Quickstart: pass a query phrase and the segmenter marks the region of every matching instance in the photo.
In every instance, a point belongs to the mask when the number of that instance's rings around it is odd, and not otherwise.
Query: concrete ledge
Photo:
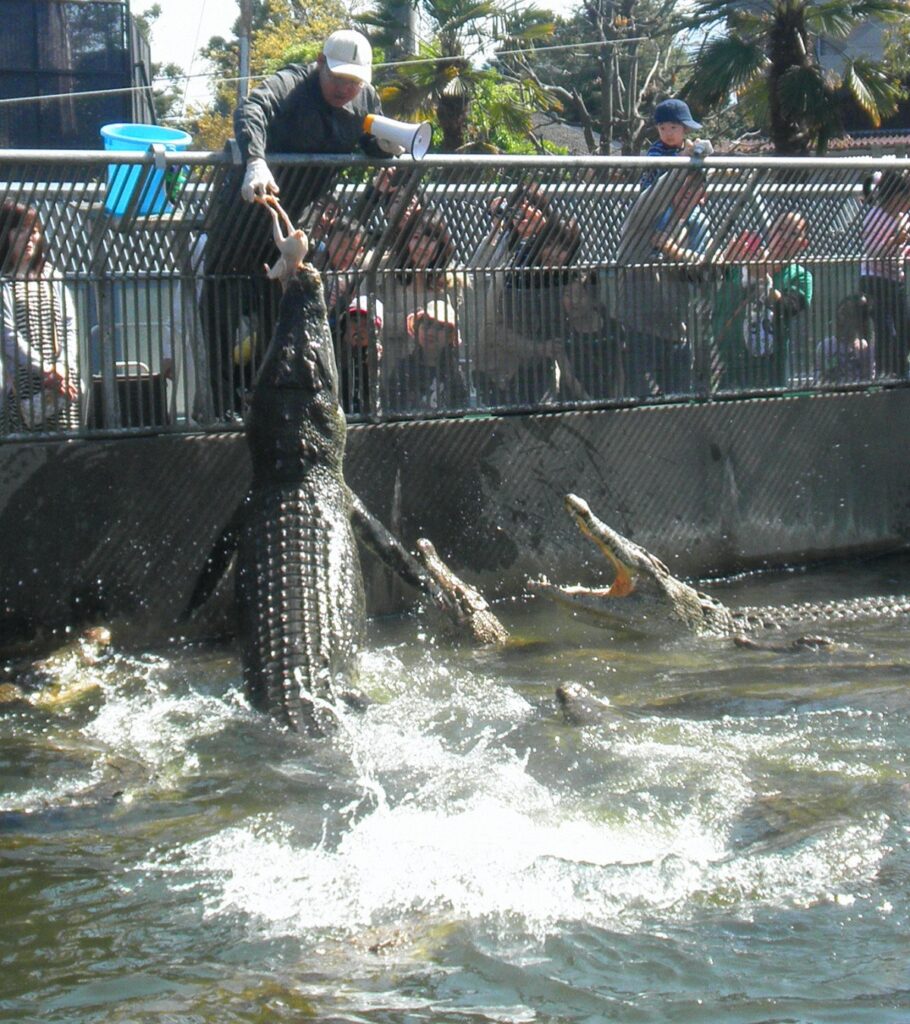
[[[887,391],[552,414],[350,427],[345,475],[370,508],[409,543],[428,535],[454,567],[491,597],[519,593],[528,575],[544,572],[560,580],[596,580],[604,568],[594,548],[580,537],[561,506],[568,490],[586,497],[600,517],[661,555],[675,574],[685,576],[903,548],[910,538],[910,460],[906,459],[903,427],[910,419],[910,390]],[[91,618],[126,619],[151,632],[169,632],[185,604],[206,555],[246,490],[249,470],[242,434],[5,443],[0,448],[0,642]],[[368,599],[373,612],[389,611],[407,597],[368,563]]]

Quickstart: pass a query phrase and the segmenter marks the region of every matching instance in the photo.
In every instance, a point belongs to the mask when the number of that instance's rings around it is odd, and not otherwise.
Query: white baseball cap
[[[457,315],[453,307],[449,302],[442,300],[433,300],[428,303],[422,312],[426,318],[447,326],[457,326]],[[419,316],[421,311],[417,311]]]
[[[337,75],[356,79],[367,84],[371,84],[372,72],[372,47],[365,36],[355,30],[338,30],[330,35],[325,42],[322,51],[330,71]]]
[[[369,298],[367,295],[359,295],[350,303],[347,310],[348,314],[362,314],[368,316],[371,314]],[[374,303],[375,314],[373,320],[374,324],[377,329],[381,329],[383,322],[383,302],[377,298]]]

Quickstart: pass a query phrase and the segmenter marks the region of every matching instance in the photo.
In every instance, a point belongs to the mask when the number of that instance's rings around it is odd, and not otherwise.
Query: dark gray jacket
[[[239,104],[234,115],[234,133],[244,159],[263,158],[269,153],[349,153],[359,146],[369,156],[386,157],[372,137],[363,134],[362,123],[367,113],[381,114],[381,105],[376,89],[366,84],[350,103],[341,108],[334,108],[325,102],[318,81],[319,65],[314,63],[307,66],[291,64],[271,75]]]
[[[288,65],[269,77],[237,106],[234,116],[235,136],[244,160],[279,153],[346,154],[359,146],[367,155],[386,158],[373,137],[363,133],[362,124],[367,113],[381,113],[380,101],[373,86],[364,85],[353,101],[342,108],[333,108],[324,101],[318,79],[318,63],[306,66]],[[225,176],[207,217],[206,272],[216,274],[233,273],[261,275],[263,262],[275,259],[269,216],[260,204],[241,202],[240,190],[244,167],[238,166]],[[333,168],[277,166],[271,167],[280,190],[282,205],[295,223],[309,204],[330,189],[338,171]]]

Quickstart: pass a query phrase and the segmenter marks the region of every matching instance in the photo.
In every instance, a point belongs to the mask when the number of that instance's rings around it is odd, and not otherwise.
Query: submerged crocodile
[[[808,602],[782,606],[730,608],[672,575],[665,564],[645,549],[614,530],[597,518],[583,499],[569,493],[565,499],[566,507],[583,534],[598,546],[612,567],[615,577],[609,587],[559,586],[544,578],[528,582],[529,589],[576,609],[582,609],[593,615],[656,630],[670,627],[708,635],[731,636],[748,647],[748,634],[808,625],[830,626],[861,619],[910,615],[910,596],[872,597],[822,603]],[[825,641],[807,637],[796,643],[803,646]]]

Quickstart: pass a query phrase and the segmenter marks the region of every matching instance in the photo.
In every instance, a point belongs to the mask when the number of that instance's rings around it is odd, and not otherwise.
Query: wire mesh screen
[[[3,318],[3,437],[39,432],[223,429],[241,425],[281,301],[281,244],[298,229],[305,234],[307,257],[322,273],[343,407],[351,419],[381,420],[713,399],[811,389],[901,386],[907,381],[910,340],[905,274],[910,234],[910,162],[891,160],[584,159],[443,157],[378,163],[356,158],[269,158],[280,187],[281,212],[241,201],[242,169],[225,154],[140,152],[57,154],[19,152],[0,154],[0,296]],[[660,172],[645,188],[644,170]]]
[[[0,35],[0,98],[23,97],[50,97],[45,100],[0,105],[0,146],[73,149],[95,145],[101,124],[128,121],[133,117],[133,102],[128,91],[113,95],[84,96],[79,93],[109,90],[126,90],[133,82],[134,63],[130,55],[129,8],[126,2],[43,0],[0,0],[3,31]],[[134,51],[137,64],[148,60],[147,46],[142,53]]]

